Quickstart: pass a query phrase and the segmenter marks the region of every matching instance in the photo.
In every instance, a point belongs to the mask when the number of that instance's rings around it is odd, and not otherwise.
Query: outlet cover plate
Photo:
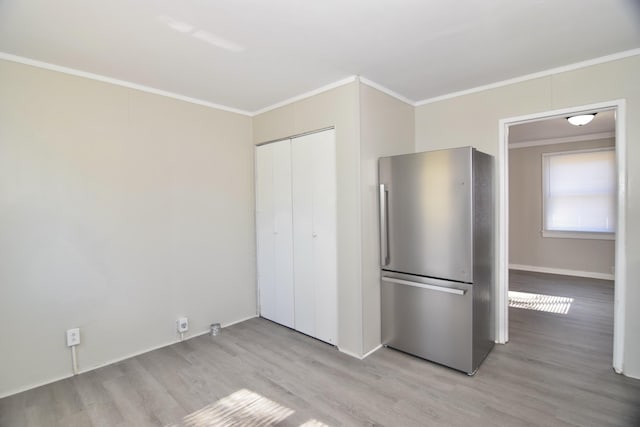
[[[187,332],[189,328],[188,320],[186,317],[182,317],[177,320],[177,329],[179,333]]]
[[[68,347],[72,347],[80,344],[80,329],[78,328],[74,328],[66,331],[67,345]]]

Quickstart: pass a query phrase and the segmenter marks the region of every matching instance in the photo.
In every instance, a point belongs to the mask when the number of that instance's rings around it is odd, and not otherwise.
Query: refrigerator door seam
[[[449,293],[457,295],[465,295],[466,290],[462,289],[445,287],[416,282],[388,277],[383,275],[381,281],[392,283],[400,284],[405,285],[442,292]]]

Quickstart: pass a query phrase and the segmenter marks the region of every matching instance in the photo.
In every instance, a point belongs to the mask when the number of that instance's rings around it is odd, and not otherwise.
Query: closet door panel
[[[274,226],[275,238],[274,252],[275,256],[276,304],[278,318],[277,322],[289,327],[294,327],[294,295],[292,221],[291,172],[291,157],[290,140],[272,143],[274,147],[274,171],[273,178],[275,193]]]
[[[315,336],[315,295],[313,274],[314,266],[313,241],[312,237],[313,229],[313,176],[314,164],[312,144],[306,138],[302,137],[292,140],[292,178],[294,246],[295,315],[295,329],[308,335]]]
[[[336,343],[337,329],[337,270],[336,173],[334,130],[311,135],[313,150],[312,154],[313,162],[313,253],[313,274],[316,308],[315,313],[316,337],[330,343]]]
[[[300,137],[292,140],[293,185],[294,257],[296,308],[295,314],[296,329],[300,331],[330,343],[335,343],[337,334],[337,290],[336,273],[337,269],[336,250],[336,183],[334,131],[326,131]]]
[[[272,144],[275,150],[273,179],[275,192],[275,243],[274,247],[275,261],[276,296],[276,309],[278,313],[278,318],[277,322],[289,327],[294,328],[294,295],[293,272],[293,238],[291,192],[291,142],[287,140],[278,142]]]
[[[257,277],[259,292],[259,299],[260,315],[273,321],[276,317],[275,288],[275,262],[274,253],[275,238],[273,231],[274,194],[273,185],[273,150],[271,146],[257,147],[255,154],[256,158],[255,162],[256,172],[256,234],[257,256]]]
[[[292,259],[291,168],[290,144],[288,140],[262,146],[256,149],[256,216],[258,284],[260,300],[260,315],[264,317],[289,327],[294,327],[293,268]]]

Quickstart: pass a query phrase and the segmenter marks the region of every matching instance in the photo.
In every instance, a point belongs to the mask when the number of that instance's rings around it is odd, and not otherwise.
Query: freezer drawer
[[[475,371],[473,360],[473,285],[399,274],[391,276],[383,271],[381,286],[382,344],[470,374]]]

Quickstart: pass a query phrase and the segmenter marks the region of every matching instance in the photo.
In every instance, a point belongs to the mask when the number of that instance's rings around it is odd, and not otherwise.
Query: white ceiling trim
[[[252,112],[238,109],[179,94],[97,74],[6,53],[0,51],[0,59],[54,71],[129,88],[207,107],[252,117],[322,93],[358,80],[365,84],[414,107],[418,107],[424,105],[513,84],[600,64],[630,57],[640,55],[640,48],[638,48],[551,69],[473,88],[415,102],[387,88],[368,79],[354,75],[301,94]]]
[[[195,98],[185,96],[171,92],[150,87],[123,80],[49,63],[15,55],[3,52],[0,52],[0,60],[5,60],[18,63],[80,77],[125,87],[141,91],[207,107],[252,117],[263,113],[316,95],[330,90],[356,81],[358,77],[354,75],[293,97],[253,112],[251,112],[213,103]],[[376,85],[381,88],[382,86]]]
[[[415,102],[387,88],[364,77],[360,76],[359,78],[360,82],[375,89],[401,101],[411,106],[416,107]]]
[[[611,131],[612,132],[606,132],[580,135],[568,137],[554,138],[535,140],[525,141],[514,143],[510,143],[508,146],[509,149],[516,149],[536,146],[551,145],[555,144],[594,140],[611,138],[615,138],[615,132]]]
[[[80,77],[98,81],[145,92],[207,107],[252,117],[250,112],[198,99],[185,96],[171,92],[150,87],[101,75],[58,65],[44,62],[10,54],[4,52],[0,52],[0,59],[14,62]]]
[[[333,89],[353,82],[359,78],[354,75],[344,79],[334,82],[308,92],[303,93],[290,98],[272,105],[266,107],[256,111],[250,114],[252,116],[256,116],[264,113],[299,101],[319,94]]]
[[[522,76],[468,89],[447,94],[415,102],[413,105],[417,107],[457,97],[475,93],[535,79],[588,67],[634,56],[640,55],[640,48],[625,51],[588,60],[562,66]]]

